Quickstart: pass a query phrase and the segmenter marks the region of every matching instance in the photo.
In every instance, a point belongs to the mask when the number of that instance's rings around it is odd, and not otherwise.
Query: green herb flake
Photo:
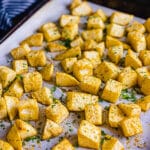
[[[51,89],[51,92],[54,93],[56,91],[57,87],[55,86],[54,85]]]
[[[40,137],[38,136],[32,136],[34,137],[29,137],[24,140],[27,142],[32,141],[32,142],[36,140],[38,144],[40,141]]]
[[[18,74],[17,76],[16,74],[16,78],[22,80],[23,80],[23,76]]]
[[[106,134],[102,129],[101,134],[103,136],[107,135]]]
[[[122,90],[121,94],[121,98],[124,99],[129,100],[127,101],[135,102],[136,100],[136,95],[135,97],[136,92],[133,90],[129,91],[126,89],[124,90]]]
[[[68,48],[70,48],[71,47],[70,42],[71,44],[71,40],[69,39],[65,39],[67,40],[62,41],[62,45],[63,45]]]

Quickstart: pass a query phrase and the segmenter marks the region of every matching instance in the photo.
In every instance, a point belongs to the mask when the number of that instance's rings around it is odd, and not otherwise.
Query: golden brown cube
[[[82,36],[78,36],[73,40],[72,40],[70,44],[72,48],[73,47],[77,47],[78,45],[82,50],[84,46],[84,42],[82,38],[80,37]]]
[[[98,9],[94,14],[95,15],[99,15],[97,16],[101,17],[101,19],[105,22],[107,20],[107,16],[103,10],[102,9]]]
[[[28,100],[23,100],[19,101],[18,107],[19,117],[20,119],[25,120],[38,120],[39,116],[39,109],[37,101],[34,99],[26,99]]]
[[[149,18],[145,21],[144,25],[147,31],[150,32],[150,18]]]
[[[150,49],[150,35],[149,33],[146,37],[146,40],[147,48]]]
[[[0,83],[0,99],[1,97],[3,92],[2,83]]]
[[[97,43],[92,39],[88,39],[90,40],[86,40],[84,43],[84,50],[92,50],[96,47]]]
[[[141,50],[139,56],[139,57],[142,61],[145,66],[150,65],[150,51],[148,50]]]
[[[100,58],[103,56],[105,48],[105,43],[103,42],[101,42],[97,44],[94,49],[99,53]]]
[[[8,142],[1,140],[0,141],[0,149],[3,150],[14,150],[14,149]]]
[[[148,77],[145,77],[141,85],[141,89],[142,93],[146,95],[150,95],[150,76],[146,76]]]
[[[7,110],[6,103],[4,98],[0,98],[0,119],[4,119],[7,115]]]

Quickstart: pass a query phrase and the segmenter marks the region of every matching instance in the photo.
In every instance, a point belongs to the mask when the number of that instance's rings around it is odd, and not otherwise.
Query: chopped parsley
[[[126,90],[122,90],[121,94],[121,98],[124,99],[129,100],[127,101],[135,102],[136,101],[136,97],[135,94],[136,94],[134,90],[129,91],[128,89],[124,89]]]
[[[66,47],[69,48],[71,47],[70,42],[71,44],[71,40],[69,39],[67,39],[65,40],[60,42]]]
[[[111,136],[107,135],[102,129],[101,133],[102,137],[101,140],[101,144],[102,146],[105,140],[110,140],[111,138]]]
[[[16,76],[17,79],[23,80],[23,76],[18,74]]]
[[[26,142],[33,141],[31,142],[37,141],[37,143],[40,143],[40,137],[38,136],[31,136],[33,137],[29,137],[25,139]]]
[[[54,85],[51,89],[51,92],[54,93],[56,91],[57,87],[55,86]]]

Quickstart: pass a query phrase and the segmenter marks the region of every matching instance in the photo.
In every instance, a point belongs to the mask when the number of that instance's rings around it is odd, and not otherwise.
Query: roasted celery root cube
[[[127,38],[132,47],[136,52],[140,52],[141,50],[145,50],[146,48],[146,42],[144,34],[141,33],[136,31],[131,31],[133,32],[129,32],[127,36]]]
[[[60,25],[63,27],[67,25],[70,25],[79,24],[80,20],[80,17],[79,16],[67,15],[62,15],[60,19]]]
[[[98,96],[93,95],[85,93],[79,92],[67,92],[67,106],[68,110],[73,111],[84,111],[86,105],[90,104],[94,104],[94,103],[98,102]]]
[[[18,98],[10,96],[4,96],[5,101],[6,103],[7,113],[9,117],[10,120],[13,120],[14,119],[16,115],[18,110],[17,106],[19,102]]]
[[[14,148],[14,149],[18,150],[22,150],[22,142],[21,138],[19,134],[19,130],[18,132],[16,125],[14,124],[10,129],[8,132],[7,136],[7,140]]]
[[[123,132],[124,136],[129,137],[134,135],[139,134],[143,132],[142,125],[139,117],[129,117],[124,119],[120,122],[120,126]]]
[[[43,34],[41,33],[37,33],[35,34],[34,34],[28,37],[20,43],[23,44],[27,43],[29,46],[42,46],[43,42]]]
[[[146,40],[147,48],[150,49],[150,35],[149,33],[146,37]]]
[[[122,83],[123,87],[123,89],[129,88],[132,87],[137,84],[137,73],[130,67],[125,67],[120,73],[118,77],[118,81]]]
[[[147,31],[150,33],[150,18],[149,18],[145,21],[144,25]]]
[[[35,71],[35,72],[26,73],[23,78],[23,80],[24,88],[25,92],[33,92],[39,90],[42,86],[42,78],[41,74]]]
[[[92,39],[88,39],[90,40],[86,40],[84,43],[84,50],[92,50],[96,47],[97,43]]]
[[[141,97],[138,101],[137,99],[136,105],[137,103],[141,108],[142,111],[148,111],[150,108],[150,95],[149,95],[147,96],[146,96],[142,98]]]
[[[124,150],[124,147],[122,143],[116,138],[111,136],[107,136],[108,139],[104,140],[104,143],[102,145],[102,150],[116,150],[114,149],[120,150]]]
[[[28,65],[27,60],[14,60],[12,63],[12,67],[14,71],[18,74],[27,73],[28,71]]]
[[[106,83],[106,84],[102,93],[101,97],[106,100],[110,102],[114,103],[118,100],[121,93],[122,87],[122,83],[119,82],[111,79],[109,79]]]
[[[70,44],[72,48],[73,47],[77,47],[78,45],[82,50],[84,46],[84,42],[82,38],[80,37],[82,36],[78,36],[73,40],[72,40]]]
[[[101,131],[102,130],[91,123],[85,120],[82,120],[79,127],[78,132],[78,142],[79,146],[88,148],[99,149],[100,145]]]
[[[118,45],[122,45],[121,41],[120,41],[117,39],[108,35],[106,37],[106,48],[112,47]]]
[[[55,28],[56,26],[56,24],[52,22],[49,22],[44,24],[39,28],[40,33],[41,32],[43,32],[47,29],[51,28]]]
[[[56,85],[59,86],[63,86],[67,87],[71,86],[75,86],[79,85],[79,82],[72,76],[66,73],[61,72],[57,72],[56,75]]]
[[[101,125],[102,123],[102,106],[98,103],[94,103],[96,104],[92,104],[86,105],[85,110],[85,119],[95,125]]]
[[[93,76],[84,76],[82,81],[80,82],[79,86],[81,90],[82,91],[92,94],[97,94],[100,88],[101,82],[101,80],[100,79]]]
[[[138,104],[131,103],[125,104],[126,103],[121,103],[117,106],[122,110],[123,113],[130,117],[137,117],[135,116],[139,117],[141,113],[141,109],[140,106],[136,105]]]
[[[78,45],[78,47],[75,47],[71,48],[63,53],[62,54],[58,54],[55,58],[55,60],[62,60],[66,58],[75,57],[80,57],[81,55],[81,49]]]
[[[39,109],[37,101],[34,99],[26,99],[28,100],[23,100],[19,101],[18,106],[19,118],[23,120],[38,120],[39,114]]]
[[[136,69],[136,70],[138,82],[138,85],[141,87],[143,81],[146,77],[150,76],[150,72],[147,67],[143,67]]]
[[[47,119],[46,120],[46,121],[43,132],[42,137],[43,140],[50,139],[51,137],[55,137],[61,134],[63,131],[62,127],[56,123],[51,120]]]
[[[108,117],[109,125],[112,127],[116,127],[114,128],[119,127],[120,123],[120,120],[121,122],[124,118],[125,117],[123,113],[120,108],[116,105],[112,104],[114,105],[111,105],[109,109],[109,113]]]
[[[125,58],[125,65],[126,67],[129,66],[133,67],[135,69],[142,67],[142,63],[135,52],[134,52],[130,49],[129,49],[127,54]]]
[[[82,0],[72,0],[72,2],[70,6],[70,9],[72,9],[81,4],[82,2]]]
[[[84,40],[88,40],[92,39],[96,41],[96,42],[100,42],[103,38],[103,30],[101,29],[92,29],[90,30],[85,30],[82,32],[82,36]]]
[[[132,21],[133,17],[133,15],[126,14],[121,12],[115,12],[113,13],[112,14],[110,20],[112,22],[123,26],[127,25]]]
[[[146,76],[148,77],[145,77],[141,85],[141,89],[142,93],[146,95],[150,95],[150,76]]]
[[[95,51],[85,51],[83,54],[83,58],[84,58],[88,59],[92,64],[94,69],[95,68],[96,68],[99,63],[100,65],[101,61],[100,57],[99,52]]]
[[[90,29],[98,29],[99,28],[104,29],[105,27],[105,25],[103,21],[100,16],[96,15],[93,15],[89,16],[89,18],[87,24],[87,28]]]
[[[94,49],[99,53],[100,58],[103,56],[105,48],[105,43],[103,42],[101,42],[97,44]]]
[[[123,55],[123,46],[121,45],[115,45],[117,46],[113,46],[108,49],[108,56],[111,60],[113,62],[116,64],[118,64],[118,63],[122,57]]]
[[[92,13],[92,9],[88,3],[87,2],[83,2],[81,3],[77,6],[74,8],[73,8],[71,13],[73,14],[71,15],[80,16],[86,16],[91,14]]]
[[[67,46],[66,48],[61,41],[57,41],[55,42],[49,42],[47,45],[48,48],[50,52],[56,52],[63,51],[67,50]]]
[[[48,81],[50,81],[52,78],[54,70],[54,65],[52,64],[47,64],[47,65],[43,67],[40,71],[40,72],[42,76],[43,80]]]
[[[109,80],[110,79],[116,79],[117,78],[120,71],[118,67],[114,64],[110,62],[105,61],[103,62],[96,67],[98,68],[95,68],[94,72],[95,76],[99,78],[103,81],[105,82]]]
[[[85,76],[89,76],[93,75],[93,67],[92,63],[88,60],[84,58],[82,59],[81,59],[74,63],[73,68],[73,75],[80,81],[82,81],[82,78]]]
[[[62,141],[55,145],[52,149],[53,150],[75,150],[75,149],[72,145],[69,140],[65,139],[62,140]]]
[[[61,61],[61,64],[65,72],[70,73],[72,73],[73,69],[73,67],[74,63],[78,60],[77,59],[76,57],[71,57],[73,58],[67,58]]]
[[[25,59],[25,58],[27,55],[31,50],[29,46],[27,45],[29,44],[23,44],[18,47],[13,49],[12,49],[10,53],[14,60],[15,59]]]
[[[150,65],[150,51],[148,50],[141,50],[139,56],[139,57],[142,61],[145,66]]]
[[[31,137],[37,135],[37,132],[35,128],[33,127],[28,123],[19,119],[18,118],[15,122],[15,124],[17,128],[17,130],[22,140],[26,138]]]
[[[35,67],[41,67],[46,65],[46,56],[44,50],[33,50],[29,52],[27,56],[27,59],[30,66]]]
[[[51,120],[57,123],[61,123],[62,121],[68,117],[69,113],[67,109],[59,100],[56,100],[46,108],[46,117]]]
[[[24,89],[23,88],[22,81],[20,79],[16,79],[9,87],[8,89],[4,94],[4,96],[13,96],[19,98],[21,98],[23,94]]]
[[[2,87],[5,88],[9,85],[10,85],[10,83],[14,80],[16,76],[16,72],[9,68],[5,66],[0,66],[0,82],[2,83]]]
[[[125,50],[131,49],[131,46],[128,44],[124,42],[122,42],[123,48]]]
[[[120,38],[124,36],[125,28],[122,26],[118,25],[114,23],[112,23],[108,25],[107,28],[107,34],[113,37],[117,37]]]
[[[103,21],[104,23],[107,19],[107,16],[103,10],[102,9],[98,9],[94,14],[94,15],[98,15],[100,18],[101,16],[101,18]]]
[[[0,82],[0,98],[1,98],[3,91],[2,84]]]
[[[144,25],[136,21],[134,21],[129,27],[128,26],[126,30],[129,32],[136,31],[142,33],[146,32],[145,31],[145,29]]]
[[[6,103],[4,98],[0,98],[0,119],[4,119],[7,115],[7,110]]]
[[[1,140],[0,141],[0,149],[3,150],[14,150],[14,149],[8,142]]]
[[[39,103],[46,105],[50,105],[53,101],[53,97],[50,89],[46,87],[42,87],[42,88],[35,92],[33,92],[31,93],[32,97],[32,98],[36,99]]]

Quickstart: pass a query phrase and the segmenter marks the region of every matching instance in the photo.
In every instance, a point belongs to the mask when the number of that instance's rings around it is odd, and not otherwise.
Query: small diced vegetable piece
[[[79,4],[79,5],[72,9],[72,15],[81,16],[86,16],[91,14],[92,12],[92,8],[90,6],[87,2],[83,2]]]
[[[0,83],[0,99],[1,97],[3,92],[2,83]]]
[[[98,9],[94,14],[95,15],[99,15],[97,16],[101,17],[101,19],[105,22],[107,19],[107,17],[105,13],[102,9]]]
[[[146,48],[146,42],[144,34],[141,33],[136,31],[133,31],[128,33],[127,38],[129,42],[133,48],[136,52],[140,52],[141,50],[145,50]]]
[[[20,47],[15,48],[12,50],[10,51],[12,52],[10,52],[13,58],[16,59],[24,59],[31,50],[29,46],[27,45],[29,44],[23,44],[19,46]]]
[[[60,19],[60,25],[63,27],[67,25],[71,25],[78,24],[80,21],[80,17],[76,16],[68,15],[62,15]]]
[[[122,57],[123,55],[123,46],[121,45],[115,45],[117,46],[113,46],[108,49],[108,56],[111,60],[113,62],[116,64],[118,64],[118,63]]]
[[[90,30],[85,30],[82,32],[82,36],[84,40],[88,40],[92,39],[98,42],[100,42],[101,41],[103,37],[103,33],[102,29],[92,29]]]
[[[84,76],[82,81],[80,82],[79,86],[81,90],[82,91],[87,92],[91,94],[97,94],[100,88],[101,82],[101,80],[100,79],[93,76]]]
[[[53,101],[53,99],[52,94],[50,89],[46,87],[42,87],[42,88],[35,92],[32,92],[31,96],[32,94],[32,98],[36,99],[39,103],[41,103],[45,105],[50,105]]]
[[[59,86],[64,86],[68,87],[71,86],[75,86],[79,85],[79,82],[72,76],[68,74],[61,72],[57,72],[56,75],[56,85]]]
[[[70,9],[72,9],[81,4],[82,2],[82,0],[72,0],[72,2],[70,6]]]
[[[126,13],[119,12],[116,12],[112,13],[110,20],[112,22],[117,24],[122,25],[124,26],[129,24],[132,20],[133,19],[133,15],[126,14]]]
[[[122,83],[123,85],[123,89],[129,88],[137,84],[137,73],[130,67],[125,67],[120,73],[118,77],[118,81]]]
[[[81,36],[77,36],[73,41],[72,40],[70,44],[72,48],[73,47],[77,47],[78,46],[82,49],[83,49],[84,43],[83,38],[82,40]]]
[[[146,96],[142,98],[140,98],[139,101],[138,99],[136,103],[140,106],[142,111],[148,111],[150,108],[150,95]]]
[[[103,62],[96,67],[98,68],[95,68],[94,75],[95,73],[96,77],[100,78],[101,80],[105,82],[110,79],[116,79],[118,76],[120,70],[119,69],[116,65],[110,62],[105,61]]]
[[[114,37],[118,37],[119,38],[124,36],[125,28],[122,26],[112,23],[108,25],[107,28],[107,34]]]
[[[68,117],[69,113],[67,109],[59,100],[56,100],[46,108],[46,117],[51,120],[57,123],[61,123],[65,119]]]
[[[47,65],[43,67],[40,71],[40,72],[42,76],[43,80],[48,81],[50,81],[52,78],[53,73],[54,69],[54,65],[52,64],[47,64]]]
[[[38,120],[39,114],[39,109],[37,101],[34,99],[26,99],[28,100],[23,100],[19,101],[18,107],[19,117],[20,119],[25,120]]]
[[[86,51],[84,52],[83,53],[83,58],[85,58],[89,60],[91,62],[93,66],[93,68],[96,68],[99,63],[100,65],[101,61],[100,57],[99,52],[95,51]]]
[[[147,31],[150,33],[150,18],[149,18],[145,21],[144,25]]]
[[[37,33],[35,34],[34,34],[28,37],[20,43],[23,44],[27,43],[29,46],[42,46],[43,42],[43,34],[41,33]]]
[[[130,45],[126,44],[128,43],[122,42],[123,48],[125,50],[131,49]]]
[[[19,119],[18,118],[15,122],[15,124],[17,128],[17,130],[22,140],[26,138],[31,137],[37,135],[37,132],[35,128],[33,127],[28,123]]]
[[[28,65],[27,60],[14,60],[12,63],[13,71],[14,69],[16,73],[19,74],[25,73],[28,72]]]
[[[63,130],[61,126],[51,120],[47,119],[46,120],[46,121],[43,132],[42,139],[45,140],[50,138],[53,137],[57,136],[61,134]]]
[[[46,56],[44,50],[33,50],[29,52],[27,56],[27,61],[28,59],[29,65],[31,65],[33,67],[40,67],[46,65]]]
[[[150,49],[150,33],[146,36],[146,40],[147,48]]]
[[[13,120],[15,117],[17,113],[17,108],[18,110],[17,106],[19,102],[18,98],[10,96],[5,96],[4,98],[6,103],[7,113],[9,117],[10,120]]]
[[[42,81],[43,83],[41,74],[35,71],[35,72],[26,73],[23,78],[23,81],[25,92],[33,92],[39,90],[42,86]]]
[[[126,103],[121,103],[118,105],[119,107],[123,112],[124,113],[128,116],[131,117],[135,117],[135,116],[139,117],[141,112],[141,108],[136,104],[132,103],[124,104]]]
[[[7,137],[7,141],[13,146],[15,150],[22,150],[22,143],[21,136],[20,138],[19,132],[15,124],[10,128],[10,130],[8,132]]]
[[[98,103],[94,103],[96,104],[92,104],[86,105],[85,110],[85,119],[95,125],[101,125],[102,123],[102,106]]]
[[[94,104],[94,103],[98,102],[98,96],[93,95],[85,93],[79,92],[67,92],[67,108],[71,111],[84,111],[86,105],[90,104]]]
[[[142,63],[135,52],[134,52],[130,49],[129,49],[127,54],[125,58],[125,65],[126,67],[129,66],[133,67],[135,69],[142,67]]]
[[[150,51],[148,50],[141,50],[139,56],[145,66],[150,65]]]
[[[139,117],[129,117],[124,119],[120,122],[120,126],[123,132],[124,136],[129,137],[143,132],[142,125]]]
[[[148,69],[149,68],[143,67],[136,69],[138,80],[138,84],[141,88],[142,83],[144,79],[145,78],[149,76],[150,76],[150,73]]]
[[[57,52],[67,50],[67,48],[63,45],[64,44],[60,41],[56,42],[49,42],[47,45],[48,48],[50,52]]]
[[[0,149],[3,150],[14,150],[14,149],[8,142],[1,140],[0,141]]]
[[[8,89],[4,94],[4,96],[13,96],[19,98],[21,98],[23,94],[23,90],[24,92],[22,82],[20,79],[16,79],[9,87]]]
[[[10,85],[10,83],[14,80],[16,76],[16,72],[9,68],[5,66],[0,66],[0,82],[2,83],[2,87],[5,88],[9,85]]]
[[[89,16],[89,18],[87,24],[87,28],[90,29],[98,29],[99,28],[104,29],[105,25],[103,21],[100,16],[96,15],[93,15]]]
[[[49,22],[44,24],[40,27],[39,31],[41,32],[45,32],[44,31],[50,28],[54,28],[57,27],[55,23],[51,22]]]
[[[120,123],[120,120],[121,122],[124,118],[124,115],[120,108],[117,107],[117,105],[113,105],[115,104],[111,105],[109,109],[109,113],[108,117],[109,125],[112,127],[116,127],[114,128],[119,127]]]
[[[122,87],[122,83],[119,82],[111,79],[109,79],[106,83],[106,85],[102,93],[101,97],[106,100],[110,102],[114,103],[118,100],[121,93]]]
[[[61,64],[63,68],[65,71],[66,72],[68,73],[72,73],[73,69],[73,67],[74,63],[78,60],[77,59],[76,57],[71,57],[73,58],[67,58],[61,61]]]
[[[55,58],[55,60],[62,60],[66,58],[75,57],[80,57],[81,55],[81,49],[78,45],[78,47],[75,47],[71,48],[63,53],[62,54],[58,54]]]
[[[94,50],[95,49],[99,54],[100,58],[103,56],[105,48],[105,43],[103,42],[99,43],[95,46]]]
[[[102,130],[98,127],[97,127],[91,123],[85,120],[82,120],[79,127],[78,132],[78,142],[79,146],[88,148],[99,149],[100,145],[101,131]]]
[[[93,74],[93,66],[90,61],[84,58],[85,59],[81,59],[74,63],[73,68],[73,75],[80,81],[82,81],[82,79],[85,75],[88,76],[94,75]]]
[[[90,40],[86,40],[84,43],[84,50],[92,50],[96,47],[97,43],[92,39],[88,39]]]
[[[0,98],[0,119],[4,119],[7,115],[7,110],[6,103],[4,98]]]
[[[72,145],[69,140],[65,139],[64,139],[61,141],[56,145],[51,149],[53,150],[75,150],[73,146]]]
[[[142,33],[146,32],[145,31],[145,29],[144,25],[136,21],[134,21],[129,27],[128,26],[126,30],[129,32],[136,31]]]
[[[148,77],[145,77],[141,85],[141,89],[142,93],[146,95],[150,95],[150,76],[146,76]]]
[[[102,145],[102,150],[117,150],[115,149],[120,150],[124,150],[124,146],[122,144],[118,139],[114,137],[108,136],[108,139],[104,140],[104,143]]]

